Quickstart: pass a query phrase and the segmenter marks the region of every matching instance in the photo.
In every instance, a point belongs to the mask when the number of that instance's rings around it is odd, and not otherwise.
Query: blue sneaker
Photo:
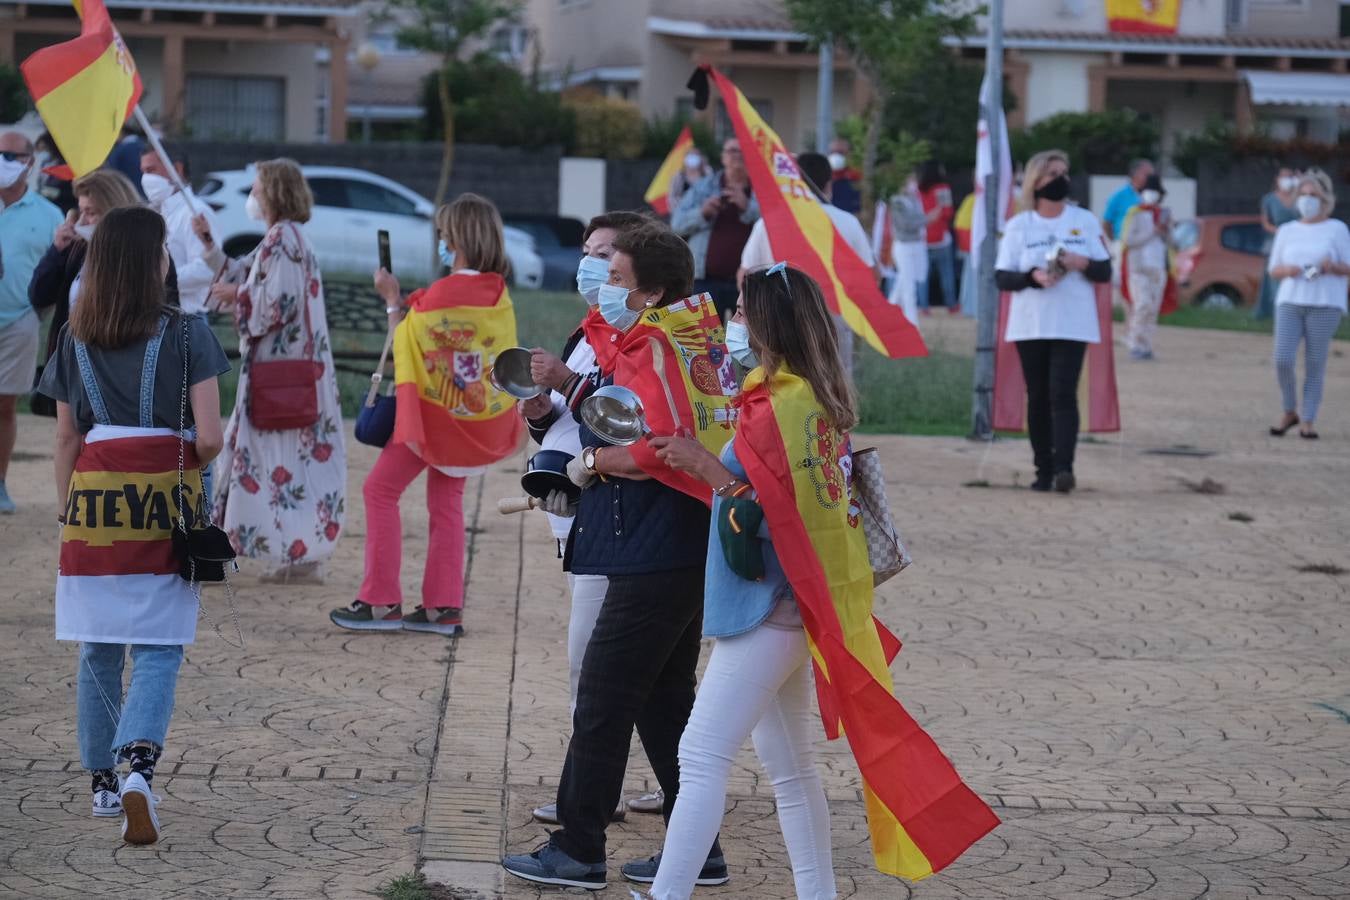
[[[16,512],[16,505],[8,494],[4,481],[0,481],[0,514],[12,514]]]
[[[660,864],[662,854],[658,854],[647,859],[628,863],[622,867],[621,872],[625,879],[638,883],[654,883]],[[716,886],[726,884],[730,880],[724,857],[719,855],[708,857],[695,882],[699,886]]]
[[[503,857],[502,866],[508,873],[535,883],[578,888],[595,891],[607,887],[605,863],[589,864],[578,862],[554,844],[554,840],[551,836],[549,841],[530,854],[514,855]]]

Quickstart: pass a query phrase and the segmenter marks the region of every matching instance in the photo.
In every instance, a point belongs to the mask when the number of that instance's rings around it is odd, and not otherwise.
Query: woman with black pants
[[[1110,257],[1097,220],[1090,212],[1067,202],[1070,188],[1068,156],[1061,151],[1049,150],[1034,155],[1026,164],[1020,213],[1009,220],[1000,243],[995,274],[998,289],[1012,294],[1005,340],[1016,343],[1026,385],[1028,402],[1027,425],[1037,471],[1032,490],[1068,493],[1076,487],[1073,465],[1079,422],[1076,392],[1087,345],[1100,342],[1100,333],[1094,284],[1111,282]]]

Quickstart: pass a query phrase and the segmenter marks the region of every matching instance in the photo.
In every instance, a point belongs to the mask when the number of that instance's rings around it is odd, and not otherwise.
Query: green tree
[[[564,105],[558,93],[540,89],[537,74],[527,76],[488,53],[481,53],[468,60],[453,60],[445,70],[450,95],[455,98],[454,134],[462,142],[531,148],[559,146],[566,150],[574,143],[574,116]],[[419,124],[422,139],[434,140],[445,131],[440,99],[441,71],[428,75],[423,84],[422,101],[425,115]]]
[[[0,64],[0,121],[13,123],[20,119],[31,107],[28,91],[19,71],[12,66]]]
[[[786,0],[786,7],[795,25],[818,45],[830,41],[846,50],[861,73],[874,86],[874,97],[867,114],[868,125],[863,142],[863,210],[872,210],[877,163],[888,105],[900,96],[928,97],[951,55],[942,40],[970,33],[981,10],[962,0]],[[937,116],[950,116],[951,109],[940,108],[933,110]],[[968,122],[973,133],[974,116]]]
[[[1159,130],[1155,123],[1138,115],[1134,110],[1124,108],[1103,112],[1064,112],[1056,114],[1010,134],[1011,148],[1015,159],[1024,160],[1035,153],[1048,149],[1060,149],[1068,154],[1073,172],[1100,174],[1126,172],[1130,159],[1155,156],[1159,145]]]
[[[437,76],[437,97],[442,119],[444,144],[442,164],[435,200],[438,206],[444,201],[453,162],[455,134],[454,98],[450,89],[450,68],[467,46],[486,37],[494,26],[514,19],[520,12],[520,0],[386,0],[380,17],[403,23],[397,33],[398,40],[404,46],[439,55],[443,61]]]

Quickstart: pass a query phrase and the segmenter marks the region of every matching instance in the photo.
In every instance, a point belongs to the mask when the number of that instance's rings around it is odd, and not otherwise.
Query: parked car
[[[581,247],[585,224],[574,218],[551,216],[512,216],[507,218],[507,224],[528,233],[535,241],[535,248],[544,261],[543,288],[550,290],[575,290],[577,266],[582,255]]]
[[[1176,273],[1180,303],[1222,308],[1251,305],[1258,298],[1270,237],[1263,229],[1259,217],[1247,215],[1212,215],[1179,222],[1172,229],[1172,240],[1176,255]]]
[[[391,179],[363,170],[335,167],[306,166],[301,168],[315,197],[312,219],[304,227],[323,271],[370,273],[379,265],[376,235],[379,230],[389,231],[392,264],[405,283],[429,283],[441,274],[432,219],[434,208],[432,202]],[[260,242],[264,228],[245,214],[245,202],[254,179],[251,169],[208,173],[197,193],[215,209],[223,250],[232,257],[248,253]],[[507,252],[511,265],[513,287],[537,289],[543,284],[544,264],[529,233],[519,229],[507,227],[504,231]]]

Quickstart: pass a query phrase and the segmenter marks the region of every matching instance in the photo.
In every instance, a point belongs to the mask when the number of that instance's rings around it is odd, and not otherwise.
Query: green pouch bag
[[[736,575],[750,581],[761,581],[765,573],[761,539],[757,535],[763,520],[763,509],[757,502],[747,498],[731,497],[724,500],[720,506],[718,517],[718,534],[727,564]]]

